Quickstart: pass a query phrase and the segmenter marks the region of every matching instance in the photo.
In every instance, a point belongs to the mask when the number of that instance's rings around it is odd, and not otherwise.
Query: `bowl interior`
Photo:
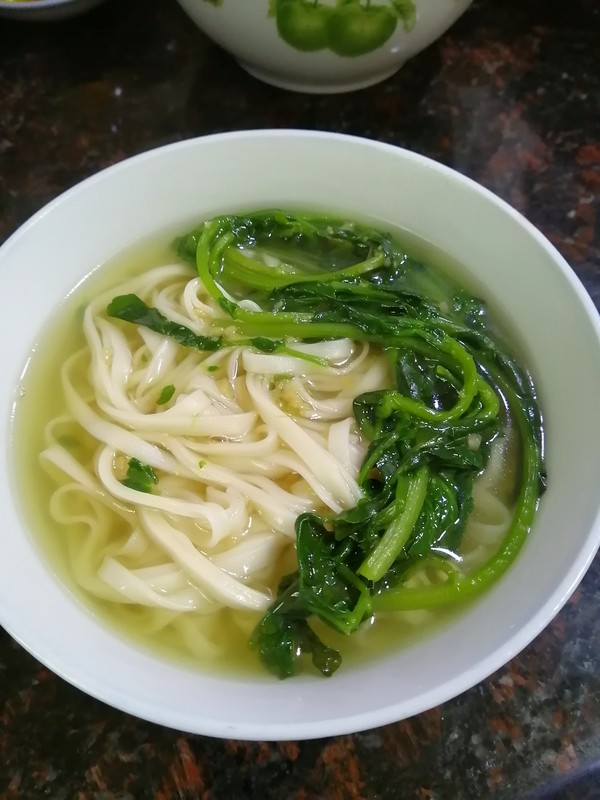
[[[385,145],[339,135],[290,131],[258,131],[205,137],[168,146],[120,163],[68,191],[32,218],[0,250],[0,337],[9,342],[0,384],[0,412],[3,416],[0,500],[5,520],[0,545],[0,621],[15,638],[54,671],[92,695],[138,716],[183,730],[231,738],[280,739],[317,737],[365,729],[416,714],[464,691],[510,659],[545,626],[573,591],[597,550],[600,533],[597,477],[600,472],[600,430],[591,398],[600,397],[600,328],[597,312],[573,273],[547,241],[512,209],[464,177],[415,154]],[[490,592],[437,632],[404,650],[340,672],[330,681],[307,675],[283,683],[267,678],[240,679],[201,674],[160,660],[116,636],[79,604],[53,574],[25,527],[14,486],[10,418],[26,358],[53,309],[87,272],[136,242],[220,212],[270,206],[322,208],[355,218],[377,219],[381,227],[403,228],[447,252],[510,328],[538,383],[546,426],[549,485],[532,532],[514,566]]]

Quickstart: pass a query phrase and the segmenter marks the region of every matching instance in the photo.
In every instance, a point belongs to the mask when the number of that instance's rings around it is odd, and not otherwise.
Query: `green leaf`
[[[339,652],[323,643],[311,627],[306,618],[307,614],[299,597],[298,583],[294,576],[287,576],[280,585],[279,597],[255,628],[250,639],[250,646],[257,651],[262,664],[272,673],[282,679],[296,675],[300,668],[300,660],[303,655],[310,654],[314,666],[324,677],[330,677],[339,667],[342,660]]]
[[[204,351],[216,351],[222,346],[222,339],[198,335],[188,328],[170,320],[155,308],[150,307],[134,293],[115,297],[107,307],[108,316],[144,326],[156,332],[174,339],[182,345]]]
[[[158,483],[158,479],[152,467],[141,462],[135,458],[131,458],[128,463],[128,468],[126,476],[121,482],[125,486],[134,490],[147,493],[152,493],[153,486]]]
[[[275,340],[264,337],[253,337],[250,341],[255,348],[264,353],[274,353],[283,346],[283,342],[280,340]]]
[[[338,542],[333,534],[326,529],[321,519],[316,514],[302,514],[296,522],[299,585],[299,594],[303,607],[343,633],[349,633],[357,629],[370,610],[368,587],[356,573],[352,563],[356,551],[352,542]]]

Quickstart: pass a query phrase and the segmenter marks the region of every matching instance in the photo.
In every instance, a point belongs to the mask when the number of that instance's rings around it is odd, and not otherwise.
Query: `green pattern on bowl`
[[[334,6],[315,0],[269,0],[268,16],[274,18],[280,38],[296,50],[304,52],[311,52],[328,49],[340,56],[355,57],[371,52],[383,46],[395,32],[399,21],[407,33],[413,29],[416,21],[416,11],[414,0],[391,0],[387,2],[373,3],[369,0],[337,0]],[[204,0],[216,6],[222,5],[223,0]]]

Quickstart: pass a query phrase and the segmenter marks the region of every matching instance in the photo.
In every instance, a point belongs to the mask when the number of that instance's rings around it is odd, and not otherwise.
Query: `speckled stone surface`
[[[173,0],[113,0],[80,18],[50,25],[0,21],[0,241],[55,195],[99,169],[147,148],[204,133],[252,127],[300,127],[350,132],[402,145],[433,157],[480,181],[527,215],[565,255],[598,305],[600,301],[600,7],[596,0],[478,0],[452,30],[388,81],[365,91],[332,97],[293,94],[256,82],[190,24]],[[356,735],[296,743],[245,743],[186,735],[137,720],[88,697],[53,675],[0,630],[0,799],[134,800],[244,800],[473,800],[481,798],[598,798],[600,791],[600,563],[597,559],[577,591],[551,625],[521,654],[481,684],[452,701],[412,719]]]

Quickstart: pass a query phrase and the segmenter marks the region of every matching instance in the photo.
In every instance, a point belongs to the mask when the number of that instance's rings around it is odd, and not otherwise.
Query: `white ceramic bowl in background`
[[[11,3],[7,0],[0,0],[0,16],[23,21],[53,21],[68,18],[82,14],[105,1],[106,0],[25,0]]]
[[[573,591],[595,555],[600,539],[600,430],[595,399],[600,396],[600,324],[596,309],[567,264],[541,234],[506,204],[465,177],[423,157],[382,143],[318,132],[258,131],[217,135],[178,143],[124,161],[79,184],[41,210],[0,248],[0,339],[5,342],[0,377],[0,505],[3,521],[0,537],[0,622],[31,653],[66,680],[115,707],[164,725],[212,736],[268,740],[319,737],[371,728],[422,712],[470,688],[514,656],[546,626]],[[328,680],[309,674],[282,682],[268,677],[239,679],[194,672],[142,651],[99,622],[57,580],[24,523],[20,496],[15,492],[10,417],[28,352],[55,307],[91,268],[159,230],[182,227],[219,212],[274,206],[327,208],[347,216],[377,218],[383,226],[403,227],[449,253],[483,290],[494,310],[508,323],[538,381],[546,425],[549,484],[532,532],[512,568],[486,595],[439,630],[408,648],[357,666],[346,666]]]
[[[429,45],[450,27],[466,9],[472,0],[380,0],[372,4],[350,0],[242,0],[178,0],[183,9],[204,32],[234,56],[247,71],[266,82],[288,89],[310,92],[342,92],[366,87],[389,77],[409,59]]]

